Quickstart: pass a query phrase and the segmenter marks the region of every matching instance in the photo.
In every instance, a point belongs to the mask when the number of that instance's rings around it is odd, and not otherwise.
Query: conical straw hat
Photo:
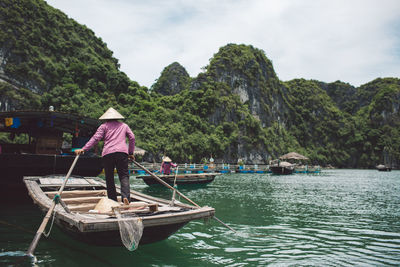
[[[169,157],[165,156],[167,157],[163,157],[163,161],[166,162],[172,162],[172,161]]]
[[[120,206],[119,203],[113,200],[106,198],[108,197],[104,197],[100,199],[100,200],[97,204],[94,209],[100,212],[112,212],[112,208]]]
[[[121,119],[125,119],[120,113],[111,107],[98,119],[101,120],[106,120]]]

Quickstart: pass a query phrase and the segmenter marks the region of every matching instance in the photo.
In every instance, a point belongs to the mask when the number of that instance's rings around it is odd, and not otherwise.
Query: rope
[[[59,194],[55,194],[54,199],[53,197],[53,201],[57,204],[60,202],[60,195]]]
[[[53,217],[52,220],[50,227],[47,233],[46,234],[43,230],[43,235],[47,238],[49,236],[52,229],[55,218],[55,212],[56,214],[55,208],[52,216]]]
[[[49,236],[52,229],[54,223],[56,210],[54,209],[53,213],[52,214],[52,221],[49,229],[47,233],[43,232],[43,235],[47,238]],[[55,194],[54,199],[53,197],[53,201],[57,204],[58,204],[60,200],[60,196],[59,194]]]

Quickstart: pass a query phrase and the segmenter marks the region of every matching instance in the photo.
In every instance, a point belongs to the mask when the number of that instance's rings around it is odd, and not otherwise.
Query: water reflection
[[[192,222],[165,241],[139,247],[134,253],[129,252],[122,247],[94,247],[76,241],[54,228],[50,240],[42,240],[37,250],[40,265],[68,266],[72,265],[85,266],[133,265],[152,266],[275,266],[355,266],[386,266],[400,266],[400,172],[394,171],[387,173],[368,170],[330,170],[317,175],[296,174],[285,176],[273,176],[266,174],[231,174],[219,176],[211,183],[204,187],[180,187],[179,190],[199,205],[208,205],[216,208],[216,216],[238,232],[237,235],[214,220]],[[1,248],[0,264],[8,265],[19,257],[17,252],[27,247],[34,235],[0,223]],[[32,205],[32,203],[2,206],[1,219],[35,232],[44,216]],[[131,179],[132,188],[141,192],[171,199],[172,193],[168,188],[147,186],[141,180]]]

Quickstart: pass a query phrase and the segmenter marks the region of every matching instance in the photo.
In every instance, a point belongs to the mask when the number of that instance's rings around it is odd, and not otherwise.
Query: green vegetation
[[[329,84],[318,81],[299,79],[281,82],[275,73],[272,64],[263,51],[248,45],[229,44],[220,48],[197,77],[191,78],[177,61],[166,67],[150,90],[129,79],[119,68],[118,61],[104,42],[85,26],[79,24],[41,0],[3,0],[0,4],[0,60],[0,102],[14,109],[47,109],[51,104],[57,111],[74,112],[97,118],[111,105],[125,115],[137,138],[137,145],[150,152],[152,158],[157,161],[164,152],[177,162],[199,162],[211,156],[225,162],[237,162],[240,157],[246,161],[268,161],[290,151],[296,151],[309,157],[315,163],[347,167],[371,168],[382,162],[383,152],[389,153],[395,162],[400,161],[400,120],[399,116],[400,96],[400,80],[395,78],[377,79],[358,88],[339,81]]]
[[[77,23],[58,10],[49,6],[43,1],[31,1],[25,0],[19,1],[5,0],[0,3],[1,18],[0,23],[0,40],[2,44],[2,52],[7,61],[4,67],[4,74],[17,82],[17,86],[39,94],[42,107],[54,106],[59,110],[99,115],[105,106],[116,103],[126,104],[127,100],[142,100],[134,97],[138,91],[143,90],[142,95],[147,93],[137,83],[131,82],[127,76],[119,70],[118,60],[112,57],[112,53],[101,40],[94,35],[93,31]],[[16,95],[24,97],[22,92],[16,90]],[[131,99],[126,95],[134,95]]]

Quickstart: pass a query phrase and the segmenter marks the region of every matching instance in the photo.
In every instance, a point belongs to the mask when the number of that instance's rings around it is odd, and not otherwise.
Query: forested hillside
[[[153,86],[147,88],[128,78],[126,74],[120,71],[118,61],[102,40],[92,31],[41,0],[2,0],[0,6],[0,110],[25,109],[47,109],[51,104],[56,110],[78,113],[98,118],[110,105],[127,117],[126,121],[134,131],[137,138],[137,144],[149,152],[149,160],[158,160],[165,153],[178,162],[201,161],[212,156],[219,161],[235,163],[240,159],[248,163],[265,163],[293,150],[306,155],[316,164],[330,164],[340,167],[371,168],[382,162],[383,153],[390,153],[395,164],[400,162],[400,80],[396,78],[377,79],[357,88],[344,82],[325,83],[320,81],[297,79],[284,82],[279,80],[270,61],[263,51],[250,45],[228,44],[220,48],[197,77],[190,77],[184,67],[175,62],[165,68]]]
[[[6,83],[1,84],[2,102],[13,103],[10,108],[43,108],[52,105],[59,110],[92,114],[96,116],[102,113],[105,105],[120,103],[125,104],[129,101],[137,106],[147,94],[146,88],[142,88],[136,83],[131,81],[123,72],[119,71],[118,60],[114,58],[104,42],[89,29],[77,23],[58,10],[49,6],[43,1],[19,1],[5,0],[0,2],[1,13],[0,22],[0,40],[1,44],[0,63],[0,76]],[[26,103],[26,95],[37,100],[32,103]],[[24,100],[21,104],[13,100],[18,97]]]

